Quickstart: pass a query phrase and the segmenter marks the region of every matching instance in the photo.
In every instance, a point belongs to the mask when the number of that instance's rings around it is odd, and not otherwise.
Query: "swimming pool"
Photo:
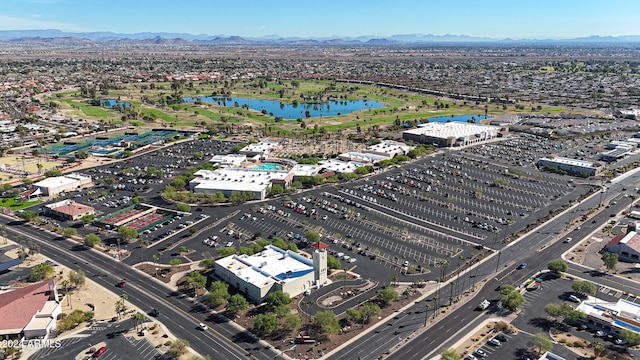
[[[283,165],[271,163],[264,163],[262,164],[249,166],[248,168],[253,169],[266,170],[271,171],[280,170],[284,169]]]

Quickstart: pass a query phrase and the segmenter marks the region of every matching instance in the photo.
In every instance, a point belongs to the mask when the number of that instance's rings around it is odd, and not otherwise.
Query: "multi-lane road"
[[[12,238],[20,236],[38,241],[44,254],[72,269],[81,269],[97,283],[108,288],[126,277],[128,286],[120,291],[127,294],[131,303],[144,310],[154,308],[160,311],[160,319],[176,337],[189,340],[193,349],[201,354],[217,359],[239,359],[243,358],[272,359],[278,356],[277,352],[245,330],[221,316],[214,316],[196,302],[175,292],[143,273],[74,242],[3,216],[1,222],[11,225],[6,227],[8,236]],[[496,299],[498,295],[494,289],[501,284],[518,284],[538,271],[545,268],[548,261],[557,258],[572,245],[560,242],[567,230],[566,224],[590,208],[598,208],[600,204],[614,199],[618,202],[606,211],[596,214],[571,236],[577,239],[585,237],[610,219],[610,215],[628,208],[631,200],[620,195],[623,187],[634,187],[639,175],[627,174],[609,185],[605,196],[595,195],[576,205],[576,211],[570,209],[517,241],[502,248],[499,253],[453,280],[457,282],[442,285],[440,304],[446,304],[451,287],[456,286],[456,294],[485,279],[484,285],[477,293],[476,299]],[[329,359],[376,358],[409,336],[412,340],[390,355],[390,359],[427,359],[457,340],[463,329],[481,320],[482,315],[475,311],[477,301],[472,301],[457,308],[430,328],[423,329],[426,315],[432,316],[435,304],[432,295],[426,300],[416,303],[373,331],[359,337],[347,346],[330,354]],[[623,285],[630,291],[640,294],[640,286],[622,278],[600,277],[597,282],[616,289]],[[573,265],[569,273],[586,277],[590,276],[588,269]],[[205,332],[196,330],[198,322],[215,322],[216,326]],[[526,269],[514,270],[521,261],[528,264]],[[431,305],[430,315],[426,313],[426,302]]]
[[[603,200],[598,193],[576,205],[576,211],[570,209],[519,240],[501,249],[499,256],[495,255],[475,268],[455,280],[469,285],[481,279],[487,279],[472,301],[456,308],[431,327],[424,329],[426,303],[431,305],[429,316],[433,316],[434,302],[433,295],[429,296],[426,300],[416,303],[389,321],[379,326],[377,331],[372,331],[359,337],[347,346],[331,354],[330,359],[341,360],[364,358],[376,358],[409,338],[409,342],[390,354],[386,359],[430,359],[466,335],[465,329],[470,329],[485,319],[488,315],[475,311],[481,299],[498,299],[500,294],[494,290],[502,284],[518,285],[539,271],[546,268],[549,261],[558,258],[574,244],[561,242],[568,230],[566,223],[591,208],[597,209],[602,199],[603,203],[616,199],[617,204],[595,214],[577,230],[572,231],[571,237],[578,239],[586,237],[611,219],[611,214],[617,213],[628,208],[631,202],[631,198],[625,198],[621,194],[623,188],[634,187],[633,183],[638,181],[638,175],[629,174],[609,185]],[[593,282],[612,288],[623,288],[635,293],[640,293],[640,285],[626,279],[611,276],[592,278]],[[569,274],[585,278],[591,278],[592,272],[586,267],[570,264]],[[455,286],[450,284],[441,288],[441,299],[448,297],[450,286]],[[527,268],[518,270],[516,266],[522,262],[527,262]]]
[[[201,355],[209,355],[214,359],[273,359],[277,353],[251,334],[222,316],[214,316],[206,309],[166,287],[145,274],[94,251],[88,250],[84,246],[51,233],[44,232],[2,215],[2,222],[9,225],[6,229],[8,237],[13,238],[20,236],[37,241],[41,246],[41,252],[59,263],[72,269],[82,269],[90,279],[107,288],[113,288],[117,282],[126,279],[127,283],[126,287],[117,291],[128,294],[128,301],[144,311],[154,308],[160,311],[159,319],[176,337],[189,340],[192,348]],[[196,330],[199,322],[216,323],[206,331]]]

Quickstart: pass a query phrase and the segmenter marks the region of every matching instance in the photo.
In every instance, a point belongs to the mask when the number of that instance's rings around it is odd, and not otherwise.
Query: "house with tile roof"
[[[20,288],[10,290],[0,294],[0,336],[5,339],[16,339],[14,340],[41,338],[46,339],[56,327],[56,321],[57,317],[61,312],[61,302],[58,298],[58,294],[56,286],[57,280],[53,279]]]

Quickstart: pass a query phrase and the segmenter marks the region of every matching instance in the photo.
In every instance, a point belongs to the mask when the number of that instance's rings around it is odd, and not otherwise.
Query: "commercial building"
[[[247,156],[242,154],[228,154],[224,155],[214,155],[209,161],[209,163],[223,167],[238,167],[242,164],[247,161]]]
[[[390,159],[398,155],[406,155],[411,150],[415,149],[415,147],[404,144],[404,143],[391,140],[384,140],[378,144],[367,146],[363,152],[373,154],[385,156],[386,158]]]
[[[630,154],[632,149],[630,147],[626,146],[618,146],[612,150],[601,153],[600,159],[603,161],[610,162],[617,161],[623,158],[629,154]]]
[[[537,165],[539,168],[550,167],[555,169],[564,171],[568,174],[580,176],[586,175],[587,176],[593,176],[599,174],[603,168],[600,164],[587,161],[561,157],[557,157],[553,158],[542,158],[538,160]]]
[[[441,147],[454,147],[474,144],[489,140],[497,137],[500,127],[495,126],[457,122],[432,122],[418,125],[418,128],[407,130],[402,133],[404,141],[412,141],[425,144],[431,144]]]
[[[279,184],[285,188],[289,186],[295,174],[289,170],[266,170],[251,168],[224,168],[215,170],[200,170],[194,173],[195,178],[189,182],[190,190],[195,193],[206,194],[211,194],[222,193],[225,197],[229,197],[233,192],[251,191],[254,195],[254,199],[258,200],[262,200],[266,198],[267,189],[274,184]]]
[[[77,203],[75,201],[67,199],[65,200],[50,204],[44,206],[44,214],[53,217],[64,220],[78,220],[82,219],[85,215],[95,215],[95,210],[93,207]]]
[[[585,320],[588,325],[593,328],[605,330],[611,334],[619,335],[621,329],[625,329],[640,333],[640,305],[624,299],[620,299],[616,302],[610,302],[589,296],[587,300],[581,302],[575,309],[581,311],[587,315]]]
[[[260,142],[258,143],[253,143],[248,145],[239,151],[239,153],[249,157],[259,156],[262,160],[268,158],[271,152],[280,150],[282,148],[279,142]]]
[[[71,173],[63,176],[55,177],[50,177],[33,184],[33,186],[38,188],[46,196],[52,197],[64,192],[66,192],[82,188],[88,186],[92,183],[91,177],[75,173]]]
[[[59,301],[55,279],[12,290],[0,294],[0,335],[4,339],[9,339],[18,340],[23,338],[27,339],[40,338],[46,339],[56,327],[56,318],[61,312],[61,301]]]
[[[640,235],[635,231],[629,231],[628,233],[616,236],[607,243],[604,248],[604,251],[611,253],[617,254],[620,261],[633,262],[640,262]]]
[[[321,248],[314,250],[310,259],[290,250],[286,251],[272,245],[268,245],[260,252],[251,256],[245,254],[241,255],[232,255],[215,261],[215,275],[222,280],[233,286],[257,303],[261,303],[269,293],[277,290],[287,293],[291,298],[300,294],[311,288],[324,285],[327,281],[327,251]]]

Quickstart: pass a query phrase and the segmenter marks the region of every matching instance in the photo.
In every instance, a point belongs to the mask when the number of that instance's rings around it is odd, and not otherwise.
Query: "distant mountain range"
[[[319,45],[387,45],[463,43],[490,44],[606,44],[614,45],[633,44],[640,43],[640,35],[616,36],[596,36],[562,39],[521,39],[476,37],[465,35],[401,34],[393,35],[386,37],[367,36],[349,37],[336,36],[328,37],[281,37],[277,35],[269,35],[261,37],[246,37],[222,35],[216,35],[160,32],[156,33],[149,32],[126,34],[110,32],[66,32],[59,30],[0,30],[0,41],[10,42],[33,41],[62,43],[67,42],[95,42],[167,44],[211,44],[244,45],[248,44]]]

